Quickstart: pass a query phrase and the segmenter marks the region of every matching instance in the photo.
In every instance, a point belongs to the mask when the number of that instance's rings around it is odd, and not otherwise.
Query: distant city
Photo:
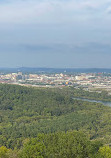
[[[106,90],[110,92],[111,90],[111,73],[102,72],[86,73],[79,72],[71,73],[67,73],[67,71],[66,71],[59,73],[46,73],[42,71],[41,74],[39,70],[39,73],[25,73],[18,71],[20,72],[13,72],[7,73],[3,71],[1,71],[0,74],[0,83],[15,84],[25,86],[42,87],[50,87],[48,88],[59,87],[72,86],[76,88],[80,88],[81,87],[87,90],[92,90],[96,89],[96,91],[102,89]]]

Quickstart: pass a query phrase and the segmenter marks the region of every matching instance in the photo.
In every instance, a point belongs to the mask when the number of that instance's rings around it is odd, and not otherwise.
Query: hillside
[[[110,121],[111,115],[111,108],[98,103],[92,103],[84,101],[78,100],[74,100],[72,96],[81,97],[92,98],[96,97],[102,100],[105,98],[105,100],[110,100],[110,96],[104,92],[100,93],[91,93],[81,90],[83,89],[65,88],[61,89],[57,88],[52,89],[44,88],[30,88],[13,85],[0,84],[0,146],[5,146],[12,149],[16,148],[19,149],[22,147],[24,140],[31,138],[36,138],[40,133],[47,134],[58,132],[64,132],[76,130],[77,131],[81,131],[87,135],[90,140],[100,140],[102,143],[107,144],[111,142],[111,119]]]

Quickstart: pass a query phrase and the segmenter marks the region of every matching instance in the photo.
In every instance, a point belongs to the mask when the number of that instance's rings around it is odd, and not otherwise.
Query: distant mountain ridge
[[[22,67],[18,68],[0,68],[0,71],[3,72],[11,72],[9,73],[14,72],[20,72],[18,71],[25,73],[111,73],[111,68],[44,68],[40,67],[42,68],[30,67]]]

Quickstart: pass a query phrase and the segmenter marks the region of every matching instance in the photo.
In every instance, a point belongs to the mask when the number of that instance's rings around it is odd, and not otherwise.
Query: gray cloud
[[[111,56],[111,47],[110,43],[111,39],[111,24],[110,17],[111,7],[110,0],[103,0],[99,1],[95,0],[91,1],[91,0],[40,0],[2,0],[0,3],[0,63],[4,64],[13,65],[19,64],[35,66],[41,66],[44,64],[51,67],[57,64],[62,67],[62,65],[70,67],[75,65],[79,66],[79,64],[84,65],[82,66],[92,63],[92,67],[93,66],[99,65],[98,61],[101,57],[101,63],[105,60],[104,65],[107,64]]]
[[[85,54],[84,55],[88,53],[89,53],[89,54],[93,52],[95,54],[100,53],[98,54],[106,53],[110,53],[111,55],[111,45],[102,43],[89,42],[91,43],[72,44],[59,43],[51,44],[53,43],[45,44],[0,44],[0,51],[3,52],[7,51],[8,52],[15,52],[15,53],[19,51],[20,54],[20,52],[23,53],[21,52],[30,53],[43,53],[47,54],[48,53],[52,53],[52,54],[56,52],[58,54],[79,54],[77,53],[81,54]]]

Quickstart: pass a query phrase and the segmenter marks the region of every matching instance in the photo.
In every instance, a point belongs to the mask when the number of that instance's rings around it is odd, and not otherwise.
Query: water
[[[100,101],[99,99],[99,101],[90,99],[82,98],[72,98],[76,100],[88,101],[89,102],[100,103],[104,105],[110,106],[111,108],[111,102],[104,101]]]

